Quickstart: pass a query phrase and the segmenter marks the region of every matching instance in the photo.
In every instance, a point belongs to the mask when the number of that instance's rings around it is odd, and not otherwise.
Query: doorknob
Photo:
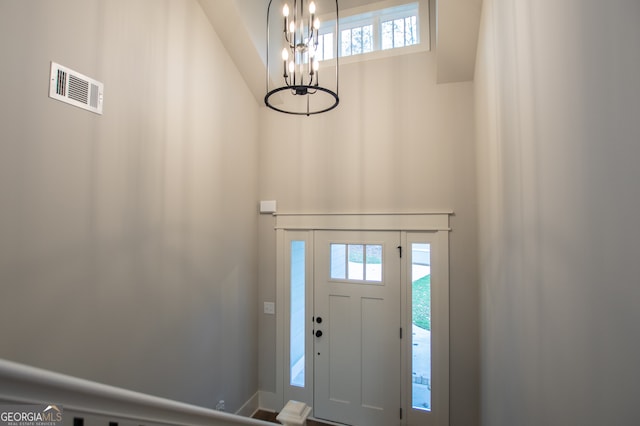
[[[320,338],[323,334],[321,330],[318,330],[315,332],[315,336],[319,338],[319,336]]]

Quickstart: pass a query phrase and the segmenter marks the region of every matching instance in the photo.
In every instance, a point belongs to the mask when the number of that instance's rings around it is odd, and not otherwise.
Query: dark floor
[[[253,418],[271,422],[273,423],[280,424],[276,419],[277,413],[271,412],[260,410],[254,414]],[[307,422],[307,426],[330,426],[325,423],[323,423],[309,419]]]

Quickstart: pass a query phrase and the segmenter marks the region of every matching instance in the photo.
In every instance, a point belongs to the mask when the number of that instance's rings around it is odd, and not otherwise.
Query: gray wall
[[[640,345],[640,316],[639,255],[640,227],[636,224],[640,213],[640,79],[640,25],[640,3],[632,0],[580,0],[523,2],[484,0],[476,76],[479,225],[482,328],[482,421],[486,426],[622,425],[637,424]]]
[[[260,199],[277,199],[279,212],[414,212],[438,210],[453,210],[450,259],[451,283],[451,352],[451,426],[470,426],[478,424],[478,293],[476,275],[476,231],[475,162],[473,120],[473,87],[471,83],[435,85],[435,53],[418,53],[390,58],[342,65],[340,69],[340,106],[329,113],[310,117],[292,117],[267,110],[261,111],[260,176]],[[275,300],[275,236],[273,217],[262,216],[259,223],[261,255],[260,264],[260,301]],[[275,392],[275,316],[260,315],[260,389]]]
[[[252,396],[258,387],[257,334],[257,171],[258,107],[197,2],[180,0],[36,1],[0,1],[0,44],[2,93],[0,115],[0,357],[130,389],[210,407],[223,397],[233,411]],[[53,60],[105,83],[104,116],[98,116],[47,98],[49,62]]]

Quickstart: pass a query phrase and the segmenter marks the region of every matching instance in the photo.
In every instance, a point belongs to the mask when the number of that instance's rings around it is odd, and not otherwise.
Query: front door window
[[[330,245],[331,263],[331,278],[335,280],[344,280],[373,282],[382,283],[382,245],[376,244],[355,244],[333,243]]]

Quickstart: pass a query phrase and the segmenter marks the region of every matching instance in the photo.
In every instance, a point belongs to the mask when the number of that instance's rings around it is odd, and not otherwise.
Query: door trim
[[[441,251],[443,258],[443,280],[446,287],[447,301],[445,321],[447,330],[446,337],[440,342],[444,344],[440,357],[444,362],[446,371],[441,371],[442,385],[448,389],[449,370],[448,365],[449,350],[448,331],[448,280],[449,276],[448,245],[448,234],[451,230],[449,223],[452,211],[442,210],[429,212],[415,213],[284,213],[273,214],[276,220],[274,228],[276,232],[276,315],[276,385],[275,394],[270,394],[276,410],[282,409],[291,393],[286,390],[286,379],[287,375],[285,361],[286,341],[285,337],[288,311],[286,304],[287,274],[286,269],[287,261],[284,248],[287,240],[285,236],[287,231],[307,231],[312,243],[314,230],[351,230],[356,231],[381,230],[407,232],[417,232],[424,231],[433,232],[441,243]],[[448,392],[438,404],[440,416],[430,418],[429,425],[447,425],[449,418]],[[404,414],[401,424],[407,426],[409,417],[407,410],[411,411],[403,384],[402,401]],[[406,313],[406,302],[403,295],[401,314]],[[406,365],[401,368],[405,377]],[[405,273],[401,279],[405,282]],[[304,401],[311,405],[313,401]]]
[[[450,231],[449,222],[449,217],[453,212],[434,212],[432,213],[393,213],[347,214],[342,213],[320,214],[274,214],[276,221],[275,229],[297,230],[359,230],[363,231],[370,230],[411,231]]]

